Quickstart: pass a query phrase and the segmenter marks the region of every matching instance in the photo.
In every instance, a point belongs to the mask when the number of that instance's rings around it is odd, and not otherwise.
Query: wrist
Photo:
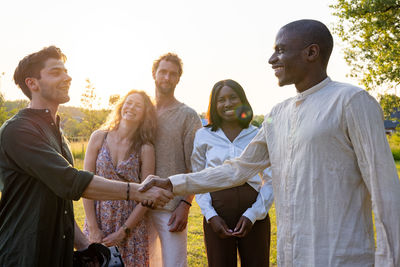
[[[124,223],[120,229],[121,230],[122,230],[125,236],[125,237],[129,236],[130,232],[131,234],[131,229]]]
[[[191,209],[190,208],[192,205],[190,202],[184,199],[181,199],[180,201],[180,205],[182,205],[186,207],[187,209]]]
[[[90,233],[91,232],[98,231],[99,229],[98,225],[96,224],[94,225],[88,225],[88,229]]]

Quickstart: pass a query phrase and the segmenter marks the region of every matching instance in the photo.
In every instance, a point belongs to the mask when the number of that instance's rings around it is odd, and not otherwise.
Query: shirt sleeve
[[[205,168],[207,159],[206,157],[207,145],[202,141],[198,131],[195,137],[193,151],[191,159],[192,168],[193,172],[197,172],[202,170]],[[202,213],[205,217],[207,221],[211,218],[218,215],[213,206],[212,205],[212,201],[210,193],[204,193],[202,194],[196,194],[195,198],[197,203],[201,209]]]
[[[75,169],[59,152],[55,150],[43,136],[36,129],[20,123],[13,122],[9,124],[2,134],[1,141],[4,146],[4,151],[7,155],[9,161],[8,165],[16,167],[16,171],[22,171],[33,177],[38,179],[47,186],[58,196],[64,199],[78,200],[93,177],[92,173]]]
[[[261,220],[265,218],[274,200],[273,196],[272,181],[269,167],[268,169],[265,169],[261,176],[262,176],[263,183],[261,187],[258,195],[256,200],[251,207],[246,210],[243,215],[244,216],[251,220],[253,224],[258,220]]]
[[[400,266],[400,207],[400,184],[393,158],[384,130],[382,110],[377,102],[367,92],[363,91],[352,97],[345,110],[345,117],[348,127],[349,136],[354,149],[363,180],[370,193],[371,197],[375,221],[377,244],[375,255],[375,266]]]
[[[212,168],[208,168],[196,173],[184,174],[176,175],[169,177],[172,184],[174,193],[181,195],[211,192],[244,184],[247,180],[263,170],[270,165],[268,150],[265,135],[265,120],[262,128],[242,153],[240,157],[230,160],[225,161],[222,165]]]

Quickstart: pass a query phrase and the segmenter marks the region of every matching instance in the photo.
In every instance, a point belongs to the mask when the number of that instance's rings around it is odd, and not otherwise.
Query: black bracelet
[[[190,206],[191,206],[193,205],[189,202],[183,199],[180,200],[180,201],[185,203]]]
[[[130,199],[129,192],[130,194],[130,184],[128,181],[127,186],[127,196],[126,200],[129,201]]]

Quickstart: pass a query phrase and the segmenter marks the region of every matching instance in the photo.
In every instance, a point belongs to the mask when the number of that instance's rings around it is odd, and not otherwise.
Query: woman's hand
[[[97,227],[92,227],[94,228],[89,228],[89,242],[92,243],[101,243],[103,238],[103,234],[101,230]]]
[[[110,246],[121,245],[123,242],[126,236],[124,231],[123,228],[120,228],[119,230],[103,238],[102,243],[107,246],[109,247]]]
[[[232,234],[233,236],[241,238],[244,237],[250,232],[253,225],[251,221],[247,217],[243,216],[241,216]]]
[[[209,221],[211,227],[215,233],[217,233],[220,238],[224,239],[232,236],[232,232],[234,232],[230,229],[229,229],[225,222],[219,215],[212,217]]]

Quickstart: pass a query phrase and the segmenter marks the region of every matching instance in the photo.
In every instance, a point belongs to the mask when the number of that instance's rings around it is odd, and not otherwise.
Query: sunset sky
[[[176,89],[176,97],[200,113],[206,111],[210,92],[214,84],[220,80],[230,78],[239,82],[244,88],[256,114],[265,114],[276,104],[295,94],[294,86],[279,87],[272,70],[267,62],[273,50],[274,38],[280,27],[291,21],[304,18],[316,19],[323,22],[331,29],[336,20],[329,6],[333,1],[315,0],[298,1],[294,0],[269,1],[265,0],[229,1],[210,0],[196,1],[189,0],[107,1],[49,1],[35,0],[15,1],[7,0],[0,3],[0,41],[0,90],[9,101],[25,97],[14,84],[12,78],[15,67],[24,56],[51,44],[61,48],[68,58],[66,65],[73,79],[70,91],[71,100],[68,105],[79,106],[86,78],[90,78],[105,107],[111,94],[124,94],[131,89],[145,90],[150,96],[154,97],[154,82],[151,75],[151,67],[154,59],[167,52],[175,52],[182,58],[184,65],[184,73]],[[335,46],[327,73],[336,80],[358,83],[345,77],[350,69],[344,61],[341,44],[335,35]]]

